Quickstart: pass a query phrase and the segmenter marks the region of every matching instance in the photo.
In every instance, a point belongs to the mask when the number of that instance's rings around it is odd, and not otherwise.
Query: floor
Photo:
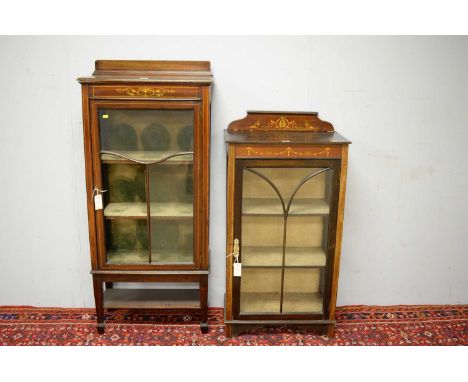
[[[197,313],[193,311],[144,311],[114,310],[106,312],[106,332],[100,336],[95,329],[95,317],[93,309],[42,308],[19,306],[0,306],[0,345],[291,345],[295,346],[308,345],[468,345],[468,305],[419,306],[347,306],[337,308],[337,322],[335,339],[328,339],[306,330],[289,327],[268,327],[251,330],[231,339],[224,337],[223,308],[209,308],[209,332],[203,335],[199,330]]]

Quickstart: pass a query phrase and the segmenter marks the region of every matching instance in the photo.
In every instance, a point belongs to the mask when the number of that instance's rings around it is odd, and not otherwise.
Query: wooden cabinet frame
[[[209,260],[209,170],[210,138],[210,107],[212,76],[209,62],[169,61],[107,61],[97,60],[93,76],[80,78],[82,93],[83,123],[89,233],[92,271],[97,317],[97,329],[101,334],[104,330],[104,308],[126,307],[161,308],[196,308],[200,310],[201,329],[204,333],[208,330],[207,319]],[[93,188],[103,189],[103,183],[98,112],[99,108],[138,110],[192,110],[194,118],[193,123],[193,191],[193,247],[194,259],[193,263],[129,264],[107,264],[106,259],[106,241],[104,231],[104,217],[103,210],[95,210],[93,199]],[[189,282],[198,284],[199,288],[196,292],[188,291],[185,298],[182,292],[177,298],[171,299],[135,301],[134,305],[126,303],[122,305],[114,300],[118,294],[113,289],[113,282]]]
[[[225,140],[227,144],[227,226],[225,320],[227,337],[235,334],[241,330],[258,325],[283,325],[288,324],[312,327],[330,336],[334,335],[336,299],[340,259],[348,147],[350,142],[335,132],[330,124],[318,119],[317,113],[259,112],[249,112],[246,118],[231,123],[225,133]],[[240,289],[241,277],[233,277],[233,262],[234,238],[241,238],[243,173],[244,169],[253,167],[258,168],[280,168],[315,167],[332,169],[330,201],[330,212],[328,216],[328,236],[322,313],[275,314],[271,313],[240,313]],[[285,269],[283,263],[281,283],[283,283]],[[312,126],[317,130],[307,130],[307,126]],[[238,260],[242,263],[242,249]],[[279,121],[281,126],[274,125]]]

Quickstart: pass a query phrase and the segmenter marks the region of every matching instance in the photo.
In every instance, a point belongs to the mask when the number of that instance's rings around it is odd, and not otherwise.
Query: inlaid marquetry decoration
[[[147,87],[140,87],[136,88],[128,87],[123,88],[117,88],[115,89],[117,93],[129,96],[158,97],[162,97],[168,94],[173,94],[177,91],[174,89],[159,88]]]
[[[330,153],[331,149],[328,147],[324,148],[321,152],[305,151],[297,151],[291,148],[292,147],[287,147],[283,150],[279,151],[270,150],[258,151],[251,147],[246,147],[247,152],[249,157],[251,154],[264,156],[265,155],[284,156],[284,155],[288,157],[292,155],[305,156],[310,156],[308,155],[315,156],[322,155],[328,157]]]
[[[229,131],[301,131],[324,132],[333,132],[333,126],[329,123],[319,119],[317,113],[299,113],[293,116],[286,116],[279,113],[272,118],[271,113],[270,115],[252,111],[247,113],[247,116],[243,119],[232,122],[229,127]]]
[[[265,127],[258,119],[253,125],[249,126],[252,129],[264,128],[273,129],[290,129],[296,127],[296,123],[297,122],[288,120],[286,117],[282,116],[281,117],[275,120],[270,120]],[[311,129],[313,129],[312,125],[308,122],[307,121],[307,126],[310,126]]]

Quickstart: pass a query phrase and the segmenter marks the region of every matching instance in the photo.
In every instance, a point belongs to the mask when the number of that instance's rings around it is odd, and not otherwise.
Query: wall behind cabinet
[[[0,91],[0,305],[28,305],[76,307],[93,307],[86,212],[80,88],[75,78],[92,73],[94,59],[176,59],[211,60],[215,79],[212,108],[211,247],[210,306],[222,306],[224,290],[225,202],[225,153],[222,131],[231,120],[242,117],[247,109],[316,110],[340,132],[354,142],[350,148],[348,187],[338,304],[445,304],[468,303],[468,149],[468,37],[42,37],[1,37]]]

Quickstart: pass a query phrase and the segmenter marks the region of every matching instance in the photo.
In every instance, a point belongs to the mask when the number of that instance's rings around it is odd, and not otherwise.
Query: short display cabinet
[[[228,152],[227,169],[227,248],[225,318],[227,336],[232,336],[242,330],[258,325],[280,325],[291,324],[315,328],[331,337],[334,333],[336,298],[340,258],[345,192],[348,146],[350,142],[334,131],[332,124],[319,119],[317,113],[269,112],[252,112],[243,119],[232,122],[224,133]]]
[[[207,296],[209,267],[208,244],[209,188],[210,96],[212,78],[209,62],[161,61],[103,61],[97,61],[93,75],[81,78],[86,174],[91,259],[98,332],[104,332],[104,308],[169,308],[200,309],[201,331],[207,331]],[[167,289],[156,283],[158,287],[129,288],[115,282],[157,283],[162,282],[183,283],[180,288]]]

